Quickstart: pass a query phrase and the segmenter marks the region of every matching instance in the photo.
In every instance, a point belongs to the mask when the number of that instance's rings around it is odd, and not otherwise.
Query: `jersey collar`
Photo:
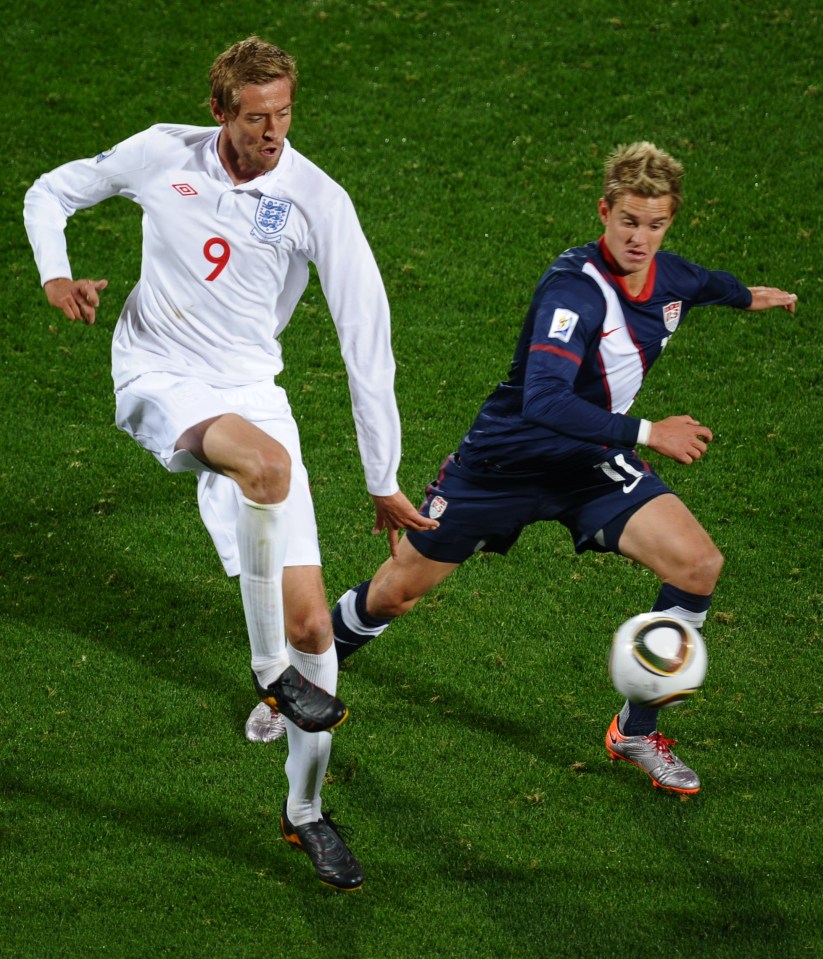
[[[656,257],[652,259],[644,286],[638,295],[631,294],[626,285],[625,277],[619,274],[619,267],[607,247],[604,236],[600,236],[598,242],[601,254],[608,269],[610,277],[614,283],[628,299],[637,302],[644,302],[651,298],[654,289],[656,277]]]

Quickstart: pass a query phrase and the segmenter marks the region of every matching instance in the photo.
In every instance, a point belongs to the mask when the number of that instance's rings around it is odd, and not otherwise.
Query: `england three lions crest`
[[[262,240],[273,240],[282,232],[286,225],[292,205],[292,201],[261,195],[255,213],[253,235]]]

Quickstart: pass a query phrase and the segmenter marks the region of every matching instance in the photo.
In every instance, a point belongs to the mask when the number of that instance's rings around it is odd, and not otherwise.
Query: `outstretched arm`
[[[91,280],[87,279],[75,280],[64,278],[56,278],[46,282],[43,287],[49,303],[56,308],[61,310],[70,320],[82,320],[88,325],[94,324],[96,317],[96,310],[100,303],[99,293],[108,285],[108,280]]]
[[[390,496],[372,496],[375,504],[376,516],[374,527],[372,531],[373,535],[378,535],[383,529],[387,529],[392,558],[397,558],[398,542],[398,529],[404,529],[423,530],[428,529],[435,529],[439,524],[434,520],[424,517],[412,505],[403,492],[399,490]]]
[[[752,311],[760,311],[776,307],[780,307],[791,313],[795,313],[797,298],[797,294],[789,293],[776,288],[756,286],[748,288],[752,295],[752,301],[747,310]]]
[[[656,451],[683,464],[689,464],[701,458],[706,451],[713,437],[711,430],[688,415],[670,417],[651,424],[648,438],[645,444]],[[791,313],[795,312],[797,295],[775,288],[758,286],[749,288],[752,295],[752,303],[746,308],[750,311],[761,311],[776,307],[782,308]]]

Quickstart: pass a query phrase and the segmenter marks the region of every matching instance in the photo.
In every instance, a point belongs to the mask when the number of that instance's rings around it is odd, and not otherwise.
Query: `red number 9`
[[[216,279],[228,263],[231,253],[230,247],[227,241],[218,237],[213,237],[206,241],[203,248],[203,254],[207,261],[215,265],[214,270],[206,277],[206,281],[212,281]]]

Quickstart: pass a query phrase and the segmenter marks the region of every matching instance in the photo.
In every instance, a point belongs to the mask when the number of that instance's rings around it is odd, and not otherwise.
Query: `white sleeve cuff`
[[[651,433],[652,425],[651,421],[645,419],[641,419],[637,439],[637,445],[647,445],[649,441]]]

